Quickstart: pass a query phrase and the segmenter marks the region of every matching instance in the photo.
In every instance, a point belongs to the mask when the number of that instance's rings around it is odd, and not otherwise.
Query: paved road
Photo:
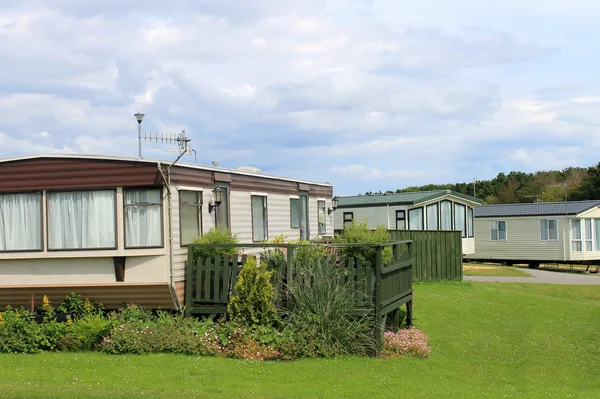
[[[464,276],[462,280],[469,281],[492,282],[506,282],[527,283],[550,284],[584,285],[600,285],[600,276],[561,272],[557,272],[535,269],[518,269],[532,275],[532,277],[505,277],[483,276]]]

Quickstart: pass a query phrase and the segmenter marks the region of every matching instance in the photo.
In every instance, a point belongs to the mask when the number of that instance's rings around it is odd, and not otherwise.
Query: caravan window
[[[115,190],[92,190],[84,191],[47,192],[48,230],[48,250],[83,249],[109,249],[116,248],[116,219]]]
[[[542,241],[551,240],[558,240],[558,225],[557,220],[542,219],[540,222],[540,237]]]
[[[162,209],[162,189],[124,189],[125,237],[125,248],[160,247],[163,245]]]
[[[507,228],[506,221],[492,221],[491,224],[491,240],[494,241],[506,241],[507,239]]]
[[[319,200],[321,201],[317,201],[318,217],[318,234],[322,235],[327,233],[326,232],[326,206],[325,201]]]
[[[419,208],[411,209],[408,211],[409,225],[409,230],[423,230],[423,208],[421,207]]]
[[[445,200],[440,202],[440,230],[443,230],[447,231],[452,230],[452,201]]]
[[[463,238],[467,237],[466,226],[466,206],[462,204],[455,203],[454,210],[454,222],[455,230],[461,231]]]
[[[184,246],[192,243],[195,238],[202,235],[202,219],[203,193],[199,191],[189,191],[179,190],[180,212],[180,245]]]
[[[33,251],[42,249],[42,222],[41,193],[22,193],[18,194],[4,194],[0,195],[0,251]]]
[[[581,223],[581,219],[571,219],[571,250],[575,252],[582,252],[582,242]]]
[[[426,211],[427,221],[427,230],[438,230],[438,203],[433,204],[429,205],[426,207],[427,213]]]

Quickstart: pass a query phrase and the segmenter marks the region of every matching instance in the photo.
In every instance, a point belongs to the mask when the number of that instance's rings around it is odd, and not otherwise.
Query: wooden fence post
[[[376,276],[375,288],[376,292],[375,299],[375,313],[376,332],[375,330],[376,338],[376,353],[380,354],[383,346],[383,340],[385,325],[385,315],[381,315],[382,305],[382,287],[381,283],[382,277],[382,247],[380,246],[376,248],[375,271]]]
[[[188,248],[188,257],[186,267],[185,295],[185,300],[184,305],[187,313],[191,310],[193,290],[193,284],[194,286],[193,277],[194,253],[194,246],[190,245]]]

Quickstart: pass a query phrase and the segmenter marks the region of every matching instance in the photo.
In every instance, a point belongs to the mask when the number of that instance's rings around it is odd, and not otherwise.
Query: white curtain
[[[547,219],[543,219],[541,220],[540,221],[540,237],[542,241],[545,241],[549,239],[548,234],[548,221]]]
[[[440,230],[444,230],[447,231],[452,230],[452,203],[449,201],[441,201],[440,204]]]
[[[581,220],[577,219],[571,219],[571,247],[572,251],[578,252],[582,251],[582,244],[581,240],[582,236],[581,231]]]
[[[473,210],[472,208],[468,208],[467,215],[468,218],[467,223],[467,236],[470,237],[474,237],[474,215]]]
[[[595,249],[596,251],[600,251],[600,219],[594,219],[594,224],[595,230],[594,228],[595,238]]]
[[[41,193],[28,193],[26,194],[8,194],[0,195],[0,251],[33,250],[40,250],[41,248]]]
[[[438,230],[438,206],[437,204],[427,205],[427,230]]]
[[[266,205],[266,197],[258,196],[251,196],[252,216],[253,241],[261,241],[267,239],[267,228]]]
[[[126,247],[157,247],[162,246],[162,212],[161,189],[140,189],[138,190],[124,190],[125,204],[125,243]]]
[[[409,221],[409,230],[423,230],[423,208],[415,208],[417,209],[412,209],[408,211]]]
[[[466,215],[465,214],[465,206],[460,204],[455,204],[454,215],[454,220],[455,230],[461,231],[463,237],[466,237],[465,224]]]
[[[115,192],[111,190],[97,191],[49,192],[47,196],[48,201],[48,241],[49,249],[77,249],[112,248],[116,246],[115,239],[115,216]]]

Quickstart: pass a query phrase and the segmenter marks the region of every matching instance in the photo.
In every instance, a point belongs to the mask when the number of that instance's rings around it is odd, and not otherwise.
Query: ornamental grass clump
[[[431,350],[428,344],[428,338],[423,332],[416,328],[410,328],[406,329],[402,329],[397,332],[388,331],[384,333],[384,339],[381,357],[393,357],[412,356],[422,358],[427,358]]]

